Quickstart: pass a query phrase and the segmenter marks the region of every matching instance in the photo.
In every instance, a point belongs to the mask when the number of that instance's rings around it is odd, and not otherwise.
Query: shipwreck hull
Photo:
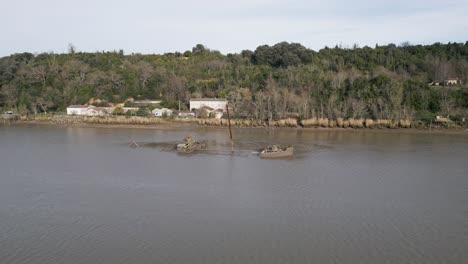
[[[284,150],[277,151],[273,152],[269,152],[263,151],[259,154],[260,158],[283,158],[292,157],[294,152],[294,151],[293,147],[289,147]]]

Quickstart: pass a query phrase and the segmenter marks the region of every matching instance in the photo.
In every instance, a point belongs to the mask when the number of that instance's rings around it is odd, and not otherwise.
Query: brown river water
[[[0,127],[0,263],[110,263],[403,263],[468,263],[468,136],[395,132],[389,133],[371,130],[335,131],[280,129],[234,129],[235,151],[231,153],[227,129],[199,128],[170,130],[111,128],[64,128],[49,126],[15,125]],[[257,157],[258,150],[270,143],[292,144],[296,147],[296,158],[284,160],[262,160]],[[187,135],[206,141],[209,149],[190,155],[180,155],[171,150],[172,145]],[[130,148],[127,143],[136,141],[140,147]]]

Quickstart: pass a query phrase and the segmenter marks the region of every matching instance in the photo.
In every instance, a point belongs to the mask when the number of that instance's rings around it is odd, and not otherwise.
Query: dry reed
[[[364,126],[364,119],[360,118],[360,119],[349,118],[351,119],[348,119],[349,125],[350,127],[355,128],[363,128]]]
[[[322,127],[327,127],[329,126],[329,122],[328,118],[319,118],[318,120],[318,124]]]
[[[404,120],[399,120],[399,127],[404,128],[410,128],[411,126],[411,121],[406,119]]]
[[[301,125],[304,127],[309,127],[318,126],[318,119],[315,117],[314,117],[310,119],[305,119],[301,120]]]
[[[374,121],[371,119],[366,119],[365,122],[365,127],[368,128],[373,128],[374,126]]]
[[[349,121],[348,120],[344,120],[343,123],[343,128],[347,128],[351,125],[349,125]]]
[[[342,118],[337,118],[336,122],[338,127],[344,127],[344,119]]]

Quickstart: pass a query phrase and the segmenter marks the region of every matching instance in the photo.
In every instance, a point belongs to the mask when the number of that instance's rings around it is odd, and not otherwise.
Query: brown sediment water
[[[467,259],[468,227],[467,221],[468,203],[468,136],[464,134],[413,133],[408,130],[390,130],[386,133],[371,129],[233,129],[236,151],[230,152],[229,134],[226,128],[209,128],[193,127],[157,129],[40,126],[12,124],[0,127],[0,263],[297,263],[463,263]],[[295,158],[286,160],[262,160],[257,156],[260,149],[272,143],[295,146]],[[207,143],[207,149],[190,155],[179,155],[170,148],[187,135]],[[129,142],[136,142],[138,147],[129,148]]]

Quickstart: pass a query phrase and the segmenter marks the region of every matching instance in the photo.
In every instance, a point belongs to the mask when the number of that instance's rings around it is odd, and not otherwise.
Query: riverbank
[[[224,119],[212,119],[184,118],[168,119],[153,117],[129,117],[121,116],[99,117],[68,116],[66,115],[43,115],[33,116],[21,116],[17,120],[13,121],[4,122],[4,124],[11,124],[48,125],[67,127],[119,128],[156,129],[181,129],[204,128],[218,128],[227,127],[228,121]],[[349,121],[352,125],[341,125],[344,121],[330,121],[326,124],[323,119],[314,123],[301,122],[294,119],[286,119],[271,122],[269,123],[261,121],[243,120],[231,120],[231,125],[236,128],[278,129],[289,129],[307,131],[375,131],[393,133],[398,133],[404,131],[410,133],[458,134],[464,134],[468,135],[468,129],[463,127],[447,127],[439,125],[423,126],[413,122],[408,125],[400,126],[398,122],[379,121],[358,119]]]

